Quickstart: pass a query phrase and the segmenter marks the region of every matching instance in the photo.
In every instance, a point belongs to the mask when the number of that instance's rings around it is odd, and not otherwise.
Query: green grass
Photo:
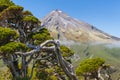
[[[116,70],[118,71],[113,74],[112,75],[113,80],[118,80],[116,78],[118,77],[120,73],[120,68],[119,70],[120,64],[120,47],[110,47],[112,48],[106,47],[106,45],[101,44],[97,45],[83,44],[76,44],[78,45],[74,44],[69,47],[74,51],[74,52],[80,56],[80,60],[77,61],[73,60],[73,64],[75,68],[77,67],[81,60],[85,59],[86,58],[90,58],[91,56],[94,57],[100,57],[104,59],[105,59],[106,63],[111,65],[112,66],[116,68],[114,69],[118,69]],[[2,60],[0,60],[0,74],[6,69],[5,64],[4,65]],[[87,54],[88,55],[85,54],[86,52]],[[2,80],[1,78],[0,80]]]
[[[80,60],[76,61],[76,63],[73,59],[73,64],[76,68],[77,67],[81,60],[85,59],[86,58],[90,58],[91,56],[94,57],[99,57],[105,59],[106,63],[111,65],[112,66],[116,69],[118,69],[116,70],[118,71],[113,74],[112,75],[113,80],[117,80],[116,79],[120,73],[120,47],[116,47],[112,46],[113,47],[108,47],[104,44],[95,45],[85,44],[78,44],[76,45],[77,44],[73,45],[70,46],[72,50],[74,50],[76,54],[78,54],[80,56]],[[87,56],[86,54],[87,52]]]
[[[119,59],[120,61],[120,47],[115,47],[111,48],[107,47],[104,45],[93,45],[81,44],[79,45],[72,45],[70,46],[73,51],[74,49],[75,53],[79,54],[81,59],[88,58],[91,56],[96,57],[101,57],[107,61],[107,62],[114,61],[117,63],[120,63]],[[87,56],[86,54],[87,52]]]
[[[3,61],[1,59],[0,61],[0,68],[3,67],[4,67]]]

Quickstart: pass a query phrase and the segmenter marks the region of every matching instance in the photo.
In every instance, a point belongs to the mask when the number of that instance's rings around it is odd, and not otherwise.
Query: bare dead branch
[[[34,49],[28,52],[15,52],[15,54],[21,56],[22,58],[22,70],[21,70],[24,75],[24,77],[26,77],[27,67],[28,65],[32,60],[35,61],[33,64],[31,73],[30,78],[32,77],[34,66],[36,61],[39,60],[44,60],[48,59],[54,55],[57,57],[55,58],[57,61],[57,62],[63,70],[70,80],[78,80],[74,72],[73,67],[73,66],[62,57],[60,50],[60,46],[59,41],[49,40],[46,41],[40,45],[38,46],[29,45],[29,47],[35,48]],[[40,51],[43,51],[48,52],[53,51],[53,53],[51,54],[49,54],[45,57],[41,57]],[[48,44],[53,44],[54,46],[47,47]],[[27,57],[30,56],[28,60],[26,62],[26,57]],[[35,55],[36,55],[37,55],[36,57]],[[34,55],[35,57],[34,59]]]

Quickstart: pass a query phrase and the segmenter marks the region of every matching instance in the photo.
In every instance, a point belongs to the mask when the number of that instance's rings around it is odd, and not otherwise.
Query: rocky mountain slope
[[[63,12],[59,10],[55,10],[51,12],[46,16],[42,19],[42,27],[46,27],[50,32],[51,36],[52,36],[57,39],[59,39],[63,41],[73,41],[77,42],[75,41],[80,42],[105,42],[109,43],[113,42],[120,41],[120,38],[115,37],[108,34],[98,29],[92,25],[91,25],[87,23],[73,18],[69,16]]]

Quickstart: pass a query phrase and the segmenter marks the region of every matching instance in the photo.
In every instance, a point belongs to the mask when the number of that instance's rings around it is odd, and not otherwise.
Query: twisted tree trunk
[[[69,80],[78,80],[75,75],[74,72],[73,67],[69,62],[65,61],[65,60],[61,55],[60,49],[59,46],[59,42],[56,42],[55,45],[55,53],[57,57],[57,59],[61,67],[65,73],[69,78]]]
[[[15,77],[27,78],[27,72],[28,74],[27,67],[28,69],[28,65],[33,59],[33,61],[42,60],[41,56],[40,58],[40,53],[38,52],[43,51],[47,51],[47,53],[50,49],[50,51],[54,51],[54,53],[55,53],[57,62],[63,70],[67,76],[68,76],[69,80],[78,80],[74,72],[73,66],[62,57],[60,50],[60,45],[58,41],[50,40],[47,41],[43,43],[39,46],[32,46],[34,49],[28,52],[22,53],[24,52],[17,52],[16,51],[15,56],[10,57],[14,59],[13,60],[12,59],[10,63],[8,58],[8,60],[4,58],[4,62],[8,65],[11,72],[13,76],[13,77],[17,78]],[[16,60],[18,55],[19,56],[22,58],[22,67],[20,70],[18,67],[18,62]],[[29,78],[30,80],[33,74],[33,71],[35,63],[33,63],[33,65],[30,76],[31,77]],[[50,47],[46,47],[47,43],[48,44],[51,43],[55,45],[55,46]],[[49,55],[46,57],[42,59],[47,59],[51,57],[53,55]],[[28,60],[26,59],[28,56],[29,58]],[[37,55],[36,57],[32,57],[35,56],[35,55],[37,54]]]

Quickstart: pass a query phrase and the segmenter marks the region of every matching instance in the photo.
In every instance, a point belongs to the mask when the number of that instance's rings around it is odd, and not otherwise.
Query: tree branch
[[[0,55],[0,59],[3,59],[2,55],[1,57]]]
[[[71,80],[78,80],[74,73],[74,71],[70,71],[72,70],[70,65],[67,64],[69,63],[66,63],[61,55],[59,47],[59,42],[54,43],[55,45],[55,52],[59,63],[65,73],[69,78]],[[69,70],[69,69],[70,69],[71,70]]]
[[[50,51],[54,51],[57,58],[56,58],[61,67],[65,73],[69,78],[69,79],[74,80],[78,80],[75,75],[73,68],[73,66],[62,57],[59,46],[60,46],[60,45],[59,41],[49,40],[46,41],[39,46],[36,46],[30,45],[28,46],[34,48],[34,49],[28,52],[23,53],[21,52],[16,52],[15,54],[26,57],[29,56],[30,56],[30,58],[27,63],[27,65],[30,63],[33,58],[34,53],[35,54],[39,54],[40,50],[41,51],[46,51],[44,52]],[[36,57],[36,61],[37,60],[47,59],[53,55],[54,54],[50,54],[50,55],[43,58],[41,57],[39,57],[39,55]],[[56,46],[47,47],[45,46],[49,44],[53,44]],[[32,69],[33,71],[33,68]]]

